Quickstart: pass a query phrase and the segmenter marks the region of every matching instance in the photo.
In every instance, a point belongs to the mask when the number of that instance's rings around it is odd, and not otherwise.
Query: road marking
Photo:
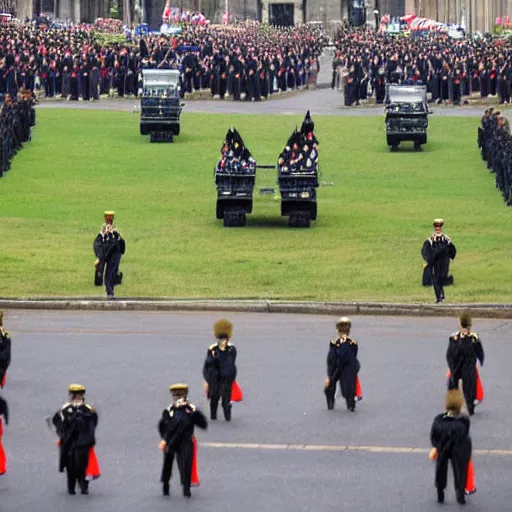
[[[356,451],[375,453],[388,453],[428,454],[431,448],[409,447],[402,447],[342,445],[318,445],[296,444],[269,444],[247,443],[206,442],[201,442],[199,445],[206,448],[242,449],[276,451],[314,451],[333,452]],[[478,455],[512,456],[512,450],[481,450],[473,450],[473,454]]]

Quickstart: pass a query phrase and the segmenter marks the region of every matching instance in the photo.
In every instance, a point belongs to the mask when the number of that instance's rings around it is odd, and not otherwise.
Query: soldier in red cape
[[[188,385],[179,383],[170,386],[173,403],[163,411],[158,425],[158,429],[161,437],[160,448],[164,452],[161,480],[163,487],[163,496],[169,496],[170,490],[169,484],[172,474],[172,468],[175,456],[176,456],[181,481],[183,488],[183,495],[187,498],[191,497],[190,487],[199,485],[197,470],[197,445],[193,431],[196,426],[202,429],[207,429],[208,424],[206,418],[201,411],[188,401]]]
[[[4,388],[6,381],[6,373],[11,361],[11,339],[8,333],[4,330],[3,325],[3,313],[4,312],[0,311],[0,388]]]
[[[470,416],[474,414],[475,405],[478,403],[477,398],[478,373],[476,367],[478,359],[482,367],[484,360],[484,352],[481,340],[478,334],[471,331],[472,322],[470,314],[465,312],[460,315],[459,320],[460,330],[450,335],[446,358],[450,372],[450,377],[448,381],[448,389],[457,389],[459,380],[462,379],[464,396],[467,404],[468,412]],[[480,383],[480,387],[481,395],[483,395],[483,390]]]
[[[462,393],[457,388],[447,391],[446,398],[446,412],[435,416],[431,429],[431,443],[434,448],[429,457],[436,460],[435,484],[437,488],[438,502],[444,503],[445,496],[444,492],[447,484],[448,465],[450,460],[453,468],[456,497],[459,504],[465,504],[465,495],[476,491],[467,488],[468,469],[473,470],[471,462],[472,442],[469,434],[470,426],[470,420],[468,416],[461,414],[464,401]]]
[[[74,496],[77,481],[83,494],[88,494],[89,480],[99,476],[98,474],[92,475],[87,474],[90,463],[91,453],[94,460],[95,432],[98,422],[98,416],[95,410],[85,402],[85,387],[79,384],[71,384],[68,389],[69,399],[53,417],[52,422],[56,429],[59,440],[58,444],[60,452],[59,463],[59,472],[67,472],[68,493]]]
[[[231,421],[232,399],[233,387],[237,374],[236,362],[237,350],[235,346],[230,343],[232,335],[233,327],[232,323],[225,319],[221,319],[214,324],[214,334],[218,342],[209,346],[203,368],[203,376],[206,382],[206,394],[210,401],[210,416],[212,420],[216,420],[219,400],[221,400],[226,421]]]
[[[0,475],[6,474],[7,468],[7,459],[2,445],[3,429],[2,416],[4,417],[6,426],[8,424],[9,418],[8,405],[6,401],[0,396]]]
[[[337,337],[330,342],[327,358],[327,377],[324,384],[324,392],[326,396],[328,409],[333,410],[335,403],[335,394],[337,384],[339,380],[342,396],[345,398],[347,409],[353,412],[355,409],[356,402],[362,399],[362,392],[358,377],[360,366],[358,359],[358,346],[356,341],[349,337],[351,326],[351,321],[348,317],[343,317],[336,323]]]

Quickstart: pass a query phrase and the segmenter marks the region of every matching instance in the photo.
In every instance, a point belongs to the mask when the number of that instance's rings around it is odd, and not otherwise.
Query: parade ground
[[[456,285],[446,293],[449,300],[457,302],[508,302],[509,284],[504,278],[512,262],[509,212],[475,146],[478,117],[434,115],[430,120],[429,139],[422,153],[413,152],[410,145],[393,154],[387,149],[382,109],[352,109],[356,112],[372,111],[374,115],[348,116],[316,115],[325,113],[324,89],[282,100],[263,102],[260,106],[229,102],[205,102],[204,112],[183,112],[182,132],[173,144],[153,144],[139,134],[138,113],[105,111],[118,105],[133,107],[133,102],[115,100],[89,104],[73,104],[74,109],[47,107],[69,103],[40,102],[32,140],[14,159],[11,170],[3,177],[0,225],[3,297],[68,296],[102,296],[104,291],[93,287],[93,241],[103,221],[103,210],[116,210],[115,222],[128,244],[120,267],[126,278],[117,292],[118,297],[161,296],[181,298],[254,298],[298,300],[432,302],[432,289],[421,287],[422,259],[419,253],[424,239],[431,234],[433,218],[445,218],[445,230],[459,250],[452,267]],[[320,144],[320,187],[318,191],[318,218],[309,229],[290,229],[287,218],[280,216],[280,200],[258,194],[262,185],[275,185],[275,172],[259,170],[253,211],[245,228],[226,229],[215,217],[216,193],[213,172],[227,128],[235,125],[259,164],[274,164],[293,129],[300,125],[306,109],[310,107]],[[246,113],[214,115],[207,109],[222,104],[225,109],[237,108]],[[188,102],[186,108],[199,110],[199,103]]]
[[[447,336],[457,328],[456,318],[433,319],[353,316],[352,336],[359,343],[360,375],[364,398],[351,414],[338,397],[334,411],[327,411],[322,388],[325,377],[325,358],[336,318],[325,316],[195,313],[57,312],[8,310],[4,322],[13,337],[13,358],[5,390],[11,410],[11,420],[4,433],[3,443],[9,459],[8,473],[0,479],[1,512],[71,510],[105,512],[173,511],[287,512],[332,511],[344,509],[355,511],[431,512],[437,510],[433,463],[428,458],[430,425],[435,415],[444,411]],[[171,498],[163,498],[159,481],[161,462],[156,426],[162,410],[170,403],[169,384],[184,381],[190,385],[190,400],[208,414],[201,371],[208,345],[213,341],[212,324],[225,314],[234,324],[233,343],[238,347],[238,381],[244,392],[244,402],[234,405],[232,422],[211,421],[207,432],[197,430],[200,488],[193,488],[190,502],[183,498],[176,473],[171,484]],[[487,357],[481,375],[486,396],[471,421],[477,494],[468,498],[468,511],[506,511],[512,497],[511,479],[512,435],[509,428],[512,413],[506,405],[511,384],[508,363],[512,357],[509,339],[511,321],[474,320],[474,330],[480,334]],[[66,401],[68,384],[78,381],[87,387],[88,402],[98,409],[97,450],[102,476],[91,484],[90,496],[67,496],[65,475],[57,472],[56,434],[48,429],[46,421]],[[450,477],[445,508],[458,510]]]

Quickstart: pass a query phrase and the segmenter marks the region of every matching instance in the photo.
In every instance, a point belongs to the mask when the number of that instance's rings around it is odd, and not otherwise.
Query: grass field
[[[452,267],[456,284],[446,290],[448,302],[509,302],[512,255],[512,211],[507,209],[476,149],[477,118],[431,118],[428,143],[421,154],[406,149],[390,154],[386,145],[383,117],[314,117],[320,148],[322,180],[334,184],[318,189],[319,215],[310,229],[291,229],[279,212],[279,202],[257,200],[245,228],[225,228],[215,217],[216,192],[212,173],[227,127],[236,125],[259,164],[273,164],[292,130],[303,119],[289,116],[248,116],[183,114],[182,133],[173,144],[149,144],[148,138],[139,135],[137,114],[93,111],[39,110],[32,141],[15,157],[11,170],[0,180],[1,297],[82,295],[87,296],[104,295],[104,290],[93,286],[93,240],[103,221],[104,209],[116,210],[116,223],[127,241],[127,251],[121,266],[126,278],[116,294],[121,297],[142,296],[293,299],[346,301],[433,302],[433,290],[421,287],[421,245],[432,229],[432,218],[444,217],[446,231],[459,250]]]

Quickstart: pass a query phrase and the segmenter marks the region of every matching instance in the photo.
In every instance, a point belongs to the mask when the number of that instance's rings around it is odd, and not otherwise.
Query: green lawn
[[[291,229],[279,212],[279,202],[257,200],[245,228],[226,228],[215,217],[216,192],[212,173],[228,125],[235,125],[259,163],[272,164],[300,117],[183,114],[182,133],[173,144],[149,144],[148,138],[139,135],[137,114],[92,111],[38,110],[38,122],[31,141],[15,158],[11,169],[0,181],[1,296],[103,295],[105,290],[93,287],[93,240],[102,224],[104,209],[116,210],[116,223],[127,241],[127,252],[121,265],[126,280],[116,293],[121,296],[213,297],[275,298],[340,301],[433,301],[433,290],[421,287],[421,245],[432,229],[432,218],[444,217],[446,233],[452,237],[459,253],[452,266],[456,284],[446,290],[449,302],[510,301],[510,269],[512,265],[511,210],[506,207],[476,149],[477,118],[431,118],[429,141],[421,154],[406,150],[390,154],[386,145],[383,117],[314,117],[320,148],[322,181],[335,183],[318,189],[319,215],[310,229]]]

